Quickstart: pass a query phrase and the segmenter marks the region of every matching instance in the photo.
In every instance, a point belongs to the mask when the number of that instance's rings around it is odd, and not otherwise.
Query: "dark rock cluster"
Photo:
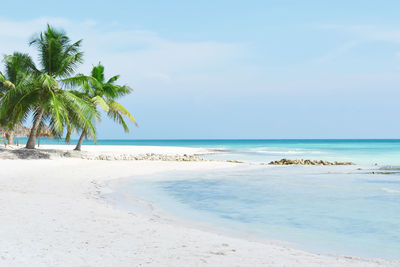
[[[331,162],[324,160],[318,160],[300,159],[283,159],[279,160],[273,161],[267,164],[272,165],[355,165],[354,163],[350,162],[336,162],[338,161]]]

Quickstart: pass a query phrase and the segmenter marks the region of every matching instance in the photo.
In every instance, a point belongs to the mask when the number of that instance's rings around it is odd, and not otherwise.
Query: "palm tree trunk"
[[[13,143],[12,135],[8,133],[6,134],[7,140],[8,145],[12,145]]]
[[[6,135],[4,135],[4,146],[7,147],[6,139]]]
[[[81,151],[81,148],[83,140],[86,134],[85,135],[85,131],[82,131],[82,133],[76,146],[74,150],[79,151]]]
[[[38,147],[40,147],[40,134],[38,137]]]
[[[43,110],[44,109],[40,108],[39,113],[35,120],[31,129],[30,133],[26,146],[27,149],[33,149],[35,148],[37,133],[39,125],[43,115]]]
[[[18,147],[19,145],[19,138],[20,137],[16,136],[16,143]]]

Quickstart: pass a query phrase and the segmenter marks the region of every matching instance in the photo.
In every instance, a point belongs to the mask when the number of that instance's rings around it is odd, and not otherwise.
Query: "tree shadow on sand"
[[[20,148],[14,149],[10,149],[0,148],[0,159],[50,159],[50,154],[42,151],[31,149]]]

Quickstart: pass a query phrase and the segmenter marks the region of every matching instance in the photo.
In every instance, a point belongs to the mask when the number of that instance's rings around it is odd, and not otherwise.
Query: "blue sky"
[[[130,134],[125,134],[120,127],[105,119],[98,126],[100,138],[400,138],[399,106],[400,88],[400,3],[395,1],[310,1],[280,1],[65,1],[58,3],[51,1],[19,1],[17,5],[25,7],[16,12],[15,1],[3,1],[0,13],[0,54],[7,54],[17,50],[36,53],[26,45],[30,35],[42,31],[47,22],[66,31],[74,40],[84,38],[85,63],[79,71],[87,73],[92,65],[100,61],[104,64],[109,75],[121,74],[121,81],[132,86],[136,90],[132,95],[120,100],[132,111],[139,123],[139,128],[132,127]]]

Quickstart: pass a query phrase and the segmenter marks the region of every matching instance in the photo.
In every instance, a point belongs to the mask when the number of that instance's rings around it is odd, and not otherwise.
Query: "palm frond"
[[[107,103],[103,98],[99,96],[96,96],[91,99],[94,104],[99,106],[106,112],[108,112],[110,109],[109,105]]]
[[[124,106],[117,102],[112,100],[109,100],[108,103],[109,106],[111,111],[114,112],[115,112],[126,117],[127,118],[137,126],[138,125],[136,120],[133,116],[133,115],[128,112]]]
[[[124,131],[128,133],[129,132],[129,128],[127,124],[124,119],[119,112],[112,110],[111,109],[108,113],[107,112],[108,116],[123,127]]]
[[[105,79],[104,74],[104,66],[99,63],[98,65],[93,67],[91,72],[91,76],[101,83],[103,83]]]
[[[70,88],[74,88],[79,87],[83,89],[85,93],[87,93],[91,97],[94,93],[93,87],[98,87],[102,85],[94,78],[90,76],[86,76],[82,74],[78,74],[74,76],[67,78],[61,80],[61,82],[65,88],[69,89]]]
[[[119,79],[120,75],[116,75],[112,77],[107,81],[107,83],[112,84]]]

